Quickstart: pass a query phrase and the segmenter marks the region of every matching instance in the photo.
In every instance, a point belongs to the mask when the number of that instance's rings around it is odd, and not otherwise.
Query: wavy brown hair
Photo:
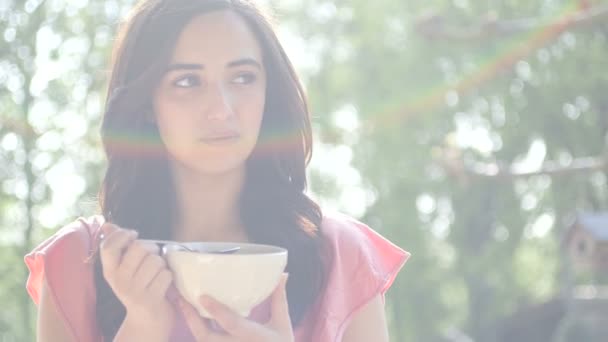
[[[153,109],[152,98],[154,90],[162,76],[180,32],[193,17],[209,11],[230,10],[241,16],[253,32],[262,49],[267,78],[266,101],[258,143],[247,161],[246,181],[240,197],[241,219],[252,242],[277,245],[286,248],[289,254],[287,270],[290,274],[287,290],[290,313],[294,327],[298,325],[323,288],[326,276],[323,254],[326,250],[320,237],[322,214],[318,205],[305,195],[306,181],[305,168],[311,156],[312,142],[311,127],[305,94],[290,62],[278,40],[267,17],[250,0],[146,0],[139,3],[121,27],[113,50],[113,62],[101,132],[108,165],[100,193],[100,204],[106,220],[124,227],[137,230],[141,238],[170,239],[172,235],[170,228],[176,211],[174,191],[165,150],[156,127],[147,118]],[[96,312],[99,328],[106,339],[111,340],[116,334],[125,316],[125,309],[104,279],[99,258],[95,262],[95,280],[97,296]],[[268,143],[278,137],[290,137],[289,143],[278,146]]]

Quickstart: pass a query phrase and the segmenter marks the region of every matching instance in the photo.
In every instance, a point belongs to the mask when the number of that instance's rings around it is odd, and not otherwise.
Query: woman
[[[306,183],[305,168],[311,156],[311,130],[305,96],[291,64],[264,14],[248,0],[145,0],[138,5],[122,27],[116,43],[101,136],[109,164],[100,193],[101,215],[82,218],[60,230],[25,257],[31,273],[26,288],[39,307],[38,334],[40,341],[321,341],[388,341],[383,307],[383,296],[409,255],[363,224],[343,215],[323,213],[304,193]],[[289,250],[288,280],[284,279],[269,299],[257,307],[253,316],[244,319],[208,296],[200,299],[220,327],[214,329],[172,290],[172,275],[162,258],[154,251],[147,250],[137,238],[188,241],[238,241],[279,245]]]

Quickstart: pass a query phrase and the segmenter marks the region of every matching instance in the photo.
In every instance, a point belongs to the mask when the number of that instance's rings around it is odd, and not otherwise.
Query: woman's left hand
[[[179,304],[190,329],[197,342],[293,342],[294,338],[286,295],[286,287],[287,275],[284,273],[279,284],[274,291],[271,297],[271,319],[264,325],[245,318],[235,312],[225,305],[207,296],[200,297],[201,303],[219,326],[226,332],[218,333],[211,330],[205,321],[198,313],[194,307],[181,298]]]

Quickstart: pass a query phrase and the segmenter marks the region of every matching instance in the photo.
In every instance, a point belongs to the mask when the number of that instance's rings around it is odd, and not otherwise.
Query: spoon
[[[161,252],[161,256],[162,255],[166,254],[166,246],[170,244],[178,247],[183,250],[190,252],[201,252],[190,248],[183,244],[176,242],[167,242],[155,241],[156,244]],[[218,250],[204,251],[205,253],[216,254],[232,254],[240,250],[239,245],[234,247],[221,249]]]
[[[144,240],[156,245],[159,249],[161,256],[166,254],[166,246],[170,244],[175,245],[184,250],[190,252],[201,252],[188,247],[181,243],[172,241],[158,240]],[[204,251],[204,253],[215,254],[232,254],[238,252],[241,248],[239,245],[234,247],[221,249],[208,251]],[[98,237],[100,245],[105,237],[105,233],[101,232]]]

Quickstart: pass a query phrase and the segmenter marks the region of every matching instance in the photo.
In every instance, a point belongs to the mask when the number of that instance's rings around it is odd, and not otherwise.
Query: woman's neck
[[[173,239],[180,241],[247,241],[245,230],[240,220],[239,207],[240,193],[245,180],[245,167],[218,175],[204,175],[179,168],[173,168],[173,176],[176,193],[176,206],[177,210],[173,228]]]

